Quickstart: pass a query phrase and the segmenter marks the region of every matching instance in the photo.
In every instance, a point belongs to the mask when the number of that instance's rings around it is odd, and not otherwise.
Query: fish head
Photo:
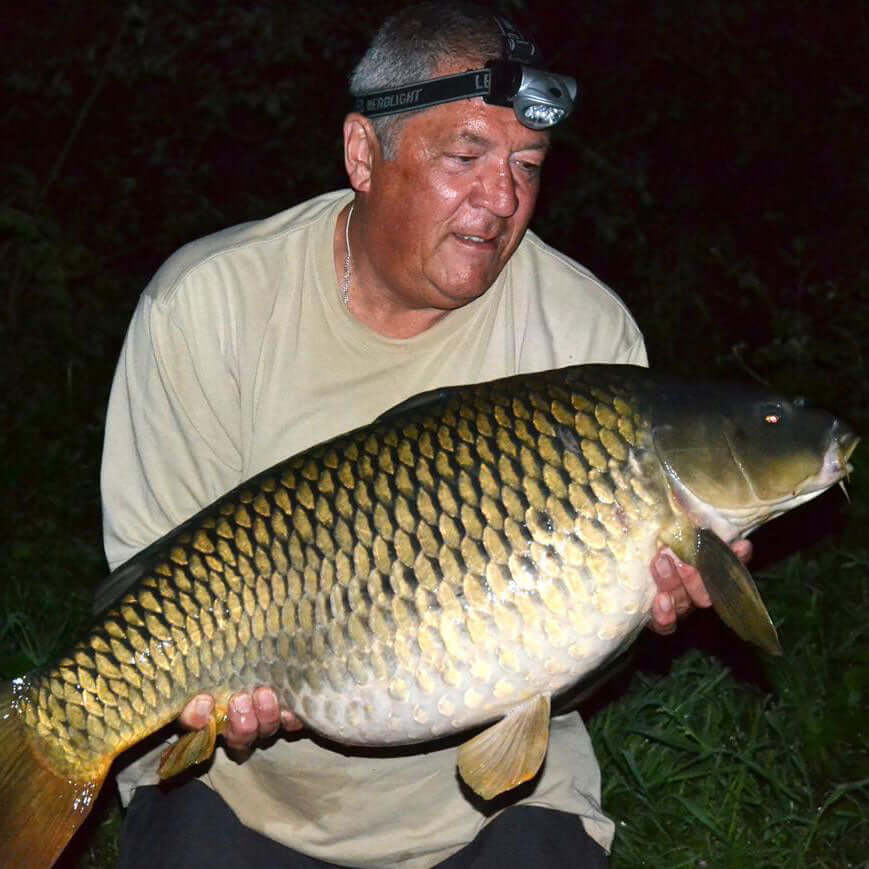
[[[696,526],[709,528],[727,542],[749,533],[763,523],[811,499],[843,479],[851,470],[849,459],[860,439],[847,425],[834,416],[799,399],[791,401],[771,393],[739,386],[711,386],[693,394],[683,391],[667,395],[653,414],[652,436],[655,453],[663,466],[674,502],[689,515]]]

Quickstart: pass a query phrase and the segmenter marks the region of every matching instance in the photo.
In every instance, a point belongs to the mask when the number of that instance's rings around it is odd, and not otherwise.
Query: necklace
[[[344,261],[344,269],[342,279],[339,287],[342,300],[345,306],[349,308],[350,298],[351,266],[351,251],[349,239],[349,227],[355,202],[350,207],[345,225],[345,245],[346,249]]]

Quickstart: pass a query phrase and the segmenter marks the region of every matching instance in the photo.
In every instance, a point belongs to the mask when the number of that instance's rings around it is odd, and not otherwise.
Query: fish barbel
[[[301,453],[247,481],[118,568],[99,593],[105,609],[88,635],[53,665],[0,687],[0,853],[15,866],[43,866],[55,860],[88,811],[114,757],[175,718],[193,695],[208,691],[223,711],[232,692],[268,683],[311,729],[341,743],[363,745],[413,744],[493,722],[457,750],[460,775],[486,799],[536,775],[547,749],[550,698],[595,670],[630,642],[648,618],[655,589],[649,566],[658,547],[667,546],[700,570],[717,611],[736,632],[774,654],[780,651],[776,632],[750,576],[726,544],[819,493],[845,477],[857,437],[832,415],[758,390],[682,383],[633,366],[585,365],[437,391],[409,400],[371,424]],[[219,711],[206,730],[184,736],[164,756],[160,772],[166,777],[210,756],[222,721]]]

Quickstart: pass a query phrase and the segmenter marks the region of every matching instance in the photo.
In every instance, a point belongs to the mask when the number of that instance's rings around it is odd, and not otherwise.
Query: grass
[[[786,656],[777,660],[762,660],[744,646],[692,649],[674,661],[669,674],[636,671],[624,696],[592,715],[590,728],[603,770],[603,804],[618,824],[612,866],[621,867],[840,867],[869,865],[869,734],[865,713],[869,692],[869,627],[864,618],[869,599],[869,574],[866,549],[843,551],[828,548],[811,557],[795,556],[761,576],[762,592],[779,620]],[[654,662],[662,644],[644,637],[637,654],[637,663]],[[722,636],[724,631],[703,614],[694,618]]]

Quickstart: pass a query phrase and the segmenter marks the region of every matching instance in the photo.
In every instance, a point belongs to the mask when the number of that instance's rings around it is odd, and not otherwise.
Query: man
[[[354,111],[344,121],[344,161],[353,191],[330,193],[263,221],[236,227],[187,246],[168,260],[143,295],[126,338],[110,400],[102,477],[107,556],[114,567],[246,478],[295,452],[362,424],[410,395],[435,387],[584,362],[647,363],[641,334],[621,302],[589,273],[527,232],[549,141],[547,132],[525,126],[511,108],[470,97],[379,120]],[[203,777],[164,794],[150,785],[148,758],[119,777],[124,795],[139,784],[125,820],[121,862],[123,866],[274,865],[434,866],[493,865],[604,865],[614,828],[599,806],[599,771],[579,715],[554,718],[548,759],[538,778],[492,806],[468,798],[456,779],[454,746],[387,757],[340,752],[307,738],[276,738],[239,764],[220,749]],[[503,55],[511,34],[487,14],[436,3],[403,12],[385,24],[352,77],[354,95],[475,70]],[[266,685],[233,697],[225,740],[229,749],[247,750],[255,740],[302,726]],[[662,632],[672,631],[677,613],[709,602],[697,573],[664,557],[656,560],[653,623]],[[180,719],[188,727],[204,727],[214,705],[210,697],[191,701]]]

